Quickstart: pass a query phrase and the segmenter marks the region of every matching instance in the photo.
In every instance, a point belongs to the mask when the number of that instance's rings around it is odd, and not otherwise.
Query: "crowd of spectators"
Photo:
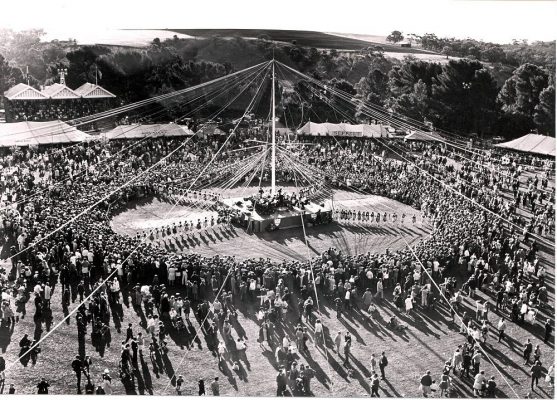
[[[114,99],[67,99],[65,100],[23,100],[5,101],[6,117],[6,122],[38,121],[67,120],[76,119],[106,111],[114,107]]]
[[[204,318],[209,312],[209,301],[217,298],[228,307],[213,307],[214,324],[209,320],[203,327],[217,344],[217,328],[234,319],[232,303],[263,303],[262,324],[280,319],[284,309],[297,312],[313,325],[315,292],[332,303],[339,313],[350,311],[367,290],[382,298],[384,291],[393,291],[395,306],[408,311],[419,306],[429,307],[445,296],[457,310],[463,294],[473,297],[477,290],[484,291],[508,311],[510,319],[521,324],[529,310],[547,306],[546,264],[539,259],[540,241],[554,234],[554,187],[549,188],[538,176],[525,183],[520,171],[508,171],[505,179],[490,169],[465,162],[450,162],[462,155],[450,154],[436,144],[421,149],[409,148],[406,144],[390,142],[377,146],[366,140],[314,139],[314,146],[305,146],[298,151],[299,160],[322,172],[322,179],[335,186],[388,197],[412,206],[434,221],[434,231],[413,248],[419,260],[409,248],[378,254],[349,255],[333,248],[306,262],[292,261],[276,262],[256,257],[244,260],[228,256],[203,257],[197,254],[172,254],[148,241],[115,233],[108,222],[112,214],[124,208],[129,202],[147,196],[178,200],[195,180],[197,187],[206,187],[230,174],[256,150],[223,152],[208,169],[204,170],[225,138],[203,140],[151,139],[134,142],[87,143],[61,148],[7,150],[1,160],[2,222],[4,240],[12,241],[12,269],[1,274],[0,290],[16,301],[26,301],[31,292],[40,321],[51,294],[45,295],[45,286],[60,285],[65,306],[95,290],[94,298],[79,307],[79,329],[84,333],[91,324],[96,349],[110,341],[109,314],[130,295],[134,306],[146,314],[148,334],[158,350],[164,344],[164,321],[172,323],[172,329],[188,324],[189,306]],[[14,305],[8,297],[2,307],[3,323],[13,324]],[[385,156],[392,149],[405,153],[406,161]],[[464,276],[463,286],[458,288],[452,274]],[[186,291],[179,301],[174,294],[175,286]],[[217,200],[218,195],[209,191],[203,201]],[[147,168],[167,157],[161,165],[144,174]],[[292,177],[282,163],[281,177]],[[98,201],[98,206],[81,214]],[[242,142],[234,139],[231,147]],[[170,155],[182,143],[182,147]]]

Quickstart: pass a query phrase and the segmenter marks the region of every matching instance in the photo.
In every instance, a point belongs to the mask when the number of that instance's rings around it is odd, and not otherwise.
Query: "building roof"
[[[59,83],[55,83],[45,87],[40,91],[30,86],[23,83],[20,83],[4,92],[4,96],[9,100],[35,100],[58,99],[74,99],[83,98],[87,99],[104,98],[115,98],[116,96],[102,87],[98,85],[90,83],[85,83],[75,90],[73,90],[66,86]]]
[[[528,134],[512,141],[501,143],[494,146],[496,147],[525,152],[544,155],[555,156],[556,154],[556,139],[552,137],[549,137],[537,134]]]
[[[107,90],[102,87],[98,85],[86,82],[78,88],[74,90],[77,94],[84,98],[115,98],[116,96]]]
[[[77,93],[65,85],[59,83],[55,83],[46,87],[41,91],[51,99],[74,99],[82,97]]]
[[[34,88],[28,85],[23,83],[19,83],[11,88],[4,92],[4,96],[9,100],[43,100],[48,98],[48,96]]]

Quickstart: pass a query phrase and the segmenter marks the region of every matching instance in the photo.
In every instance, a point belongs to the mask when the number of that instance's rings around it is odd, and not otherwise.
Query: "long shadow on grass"
[[[395,397],[402,397],[400,394],[389,381],[390,380],[386,379],[382,381],[382,382],[387,385],[394,396]],[[385,392],[389,395],[390,393],[385,390],[380,388],[383,392]],[[393,397],[391,396],[390,396],[388,397]]]
[[[415,340],[419,342],[421,346],[422,346],[432,354],[436,356],[438,359],[444,363],[446,361],[441,355],[425,342],[418,337],[418,336],[413,333],[411,329],[406,330],[408,331],[409,335],[413,337]]]
[[[348,332],[350,332],[353,337],[356,338],[357,342],[365,346],[367,346],[365,342],[361,336],[358,332],[346,319],[342,318],[338,321],[340,321],[342,325],[346,328]]]
[[[15,328],[15,324],[10,324],[10,327],[6,327],[2,326],[5,324],[1,323],[2,327],[0,329],[0,349],[2,350],[2,354],[5,353],[7,348],[11,342],[11,339]]]
[[[366,381],[365,377],[369,377],[371,375],[369,371],[356,357],[352,356],[351,359],[352,360],[354,364],[358,369],[356,376],[361,386],[365,389],[367,393],[370,393],[370,390],[369,385]]]
[[[330,377],[326,374],[319,364],[313,359],[309,351],[303,354],[307,364],[309,366],[315,371],[315,377],[326,389],[330,388],[329,384],[331,381]]]

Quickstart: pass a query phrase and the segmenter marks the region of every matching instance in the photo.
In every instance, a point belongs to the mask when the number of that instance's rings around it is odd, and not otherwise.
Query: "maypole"
[[[274,197],[275,193],[275,189],[276,179],[275,172],[276,154],[275,131],[275,62],[273,57],[272,68],[272,95],[271,93],[272,99],[272,122],[271,127],[272,131],[271,162],[271,193]]]

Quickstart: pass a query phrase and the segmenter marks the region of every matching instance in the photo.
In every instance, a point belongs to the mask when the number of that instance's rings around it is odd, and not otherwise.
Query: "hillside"
[[[410,48],[402,48],[398,46],[384,43],[358,39],[341,34],[331,34],[313,31],[283,30],[255,29],[169,29],[170,31],[191,36],[202,37],[206,38],[215,36],[226,37],[261,38],[278,42],[291,43],[295,42],[298,46],[311,47],[322,49],[351,50],[358,50],[372,46],[382,46],[385,52],[402,53],[431,54],[431,52],[424,51],[420,49]]]

